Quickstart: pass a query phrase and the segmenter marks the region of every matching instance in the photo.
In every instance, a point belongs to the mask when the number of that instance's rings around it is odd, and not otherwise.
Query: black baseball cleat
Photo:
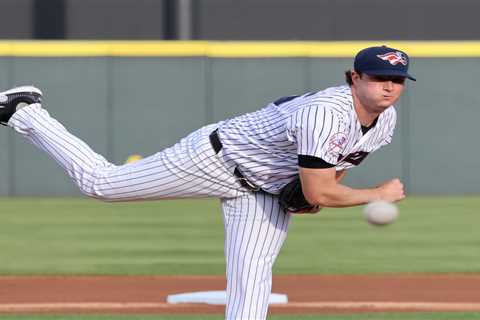
[[[0,93],[0,124],[6,126],[9,120],[14,113],[18,110],[22,108],[31,104],[37,103],[41,103],[42,99],[42,92],[38,88],[31,86],[19,86],[11,89]]]

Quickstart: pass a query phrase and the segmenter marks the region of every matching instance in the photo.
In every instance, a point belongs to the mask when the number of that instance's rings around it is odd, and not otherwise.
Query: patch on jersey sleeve
[[[328,152],[330,153],[339,154],[344,148],[347,141],[347,137],[346,133],[341,132],[337,133],[336,133],[330,137],[328,147]]]

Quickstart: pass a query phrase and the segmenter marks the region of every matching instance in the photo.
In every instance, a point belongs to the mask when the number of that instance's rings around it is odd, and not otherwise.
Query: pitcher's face
[[[363,74],[360,76],[357,72],[352,72],[352,79],[356,94],[361,104],[369,111],[377,112],[379,113],[386,109],[397,102],[404,90],[406,77],[397,76],[378,76]]]

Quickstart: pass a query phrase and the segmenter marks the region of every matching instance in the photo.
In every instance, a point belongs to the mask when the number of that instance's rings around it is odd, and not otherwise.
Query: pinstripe
[[[72,161],[74,165],[79,166],[77,167],[87,166],[91,167],[90,163],[84,161],[80,158],[75,153],[71,153],[70,149],[65,145],[69,144],[65,141],[56,139],[54,138],[61,138],[61,135],[58,135],[54,132],[49,129],[49,128],[42,125],[42,130],[45,128],[42,135],[36,137],[36,140],[42,140],[45,142],[45,146],[47,146],[52,149],[55,149],[58,155],[62,156],[62,159],[66,161],[69,157],[71,161]],[[19,120],[24,124],[26,124],[27,120],[18,115]],[[35,119],[37,118],[31,118],[32,122],[39,124],[42,124]],[[68,153],[68,158],[64,156]]]
[[[258,232],[252,232],[251,231],[251,236],[255,237],[254,243],[248,244],[248,250],[251,256],[247,261],[249,261],[247,274],[245,282],[247,283],[246,290],[248,290],[248,284],[252,284],[251,294],[248,298],[248,304],[242,310],[240,318],[244,319],[243,315],[246,310],[247,319],[250,319],[250,312],[252,308],[252,299],[256,289],[259,284],[255,279],[251,280],[252,272],[252,264],[255,260],[255,270],[258,270],[259,264],[262,261],[257,261],[257,257],[255,253],[259,247],[258,243],[260,236],[266,234],[262,231],[264,223],[260,223],[258,227]],[[261,192],[255,194],[255,202],[258,203],[263,202],[262,208],[265,208],[265,198]],[[256,224],[252,224],[252,231],[255,225]],[[263,198],[260,201],[259,198]],[[263,222],[263,217],[261,221]],[[265,214],[265,212],[262,213]]]
[[[233,255],[237,258],[234,265],[235,271],[232,276],[235,281],[235,287],[231,289],[234,291],[233,297],[233,301],[231,304],[231,310],[229,310],[231,315],[235,315],[236,305],[240,303],[242,298],[242,287],[241,266],[243,259],[241,255],[242,245],[244,242],[247,226],[245,221],[242,221],[242,216],[247,215],[250,211],[250,203],[249,198],[244,199],[238,199],[241,203],[241,209],[242,209],[239,213],[241,217],[234,217],[234,219],[237,219],[242,231],[241,236],[240,241],[235,243]]]
[[[320,127],[321,127],[320,131],[318,135],[318,137],[320,137],[324,135],[324,132],[326,128],[325,123],[326,115],[326,111],[323,107],[322,109],[323,116],[322,114],[321,118],[322,122]],[[315,144],[315,148],[313,152],[313,154],[318,154],[318,144],[319,143]],[[317,112],[316,111],[316,115],[318,115],[318,108],[316,108]],[[301,153],[304,154],[306,153]],[[316,133],[315,131],[314,133]]]
[[[311,140],[314,141],[315,139],[315,135],[317,131],[317,123],[318,125],[317,121],[314,121],[313,126],[313,130],[311,132],[312,135]],[[316,119],[317,119],[318,115],[318,108],[316,108],[315,107],[314,112],[313,118]]]
[[[305,129],[304,134],[302,138],[304,141],[305,147],[307,151],[309,148],[309,124],[308,117],[305,116],[305,108],[302,108],[300,117],[301,121],[301,122],[305,124]],[[309,110],[308,111],[309,113]]]
[[[101,156],[91,151],[85,143],[67,134],[65,128],[55,120],[49,117],[46,117],[43,112],[37,112],[36,117],[29,119],[33,122],[42,127],[42,131],[45,135],[45,137],[50,137],[52,141],[57,141],[56,145],[59,147],[65,146],[65,151],[68,151],[69,155],[72,159],[76,157],[83,163],[92,165],[95,161],[96,164],[108,165],[108,162]],[[62,130],[51,130],[54,128],[59,128]],[[72,143],[72,138],[75,140]],[[52,138],[53,135],[55,139]]]
[[[75,170],[67,165],[68,163],[73,164],[80,167],[80,164],[76,163],[76,161],[65,156],[65,153],[57,149],[53,143],[51,143],[52,139],[45,135],[43,136],[31,136],[31,142],[38,147],[48,151],[47,152],[52,153],[52,157],[68,172],[69,172],[71,176],[74,181],[77,180],[72,175],[76,174]],[[25,124],[26,121],[19,114],[18,118],[19,123]],[[68,152],[68,149],[65,150]],[[86,193],[90,195],[92,194]]]
[[[255,205],[252,209],[252,200],[249,196],[247,199],[246,211],[244,211],[240,214],[245,215],[246,221],[242,223],[243,231],[241,241],[238,245],[238,257],[237,264],[236,277],[238,278],[236,291],[235,300],[237,304],[233,306],[233,313],[234,317],[237,317],[238,312],[241,311],[245,304],[245,299],[248,298],[246,289],[244,285],[244,268],[245,260],[248,248],[248,244],[252,233],[252,227],[251,220],[256,220],[257,209]],[[251,213],[253,210],[253,217],[249,218],[248,217]],[[241,219],[244,217],[242,216],[239,218]]]
[[[271,236],[272,242],[270,243],[275,244],[272,250],[271,246],[268,251],[272,255],[272,260],[270,265],[265,265],[264,270],[262,270],[262,274],[268,278],[271,286],[272,268],[273,265],[287,236],[288,227],[288,223],[290,215],[282,210],[279,206],[275,198],[273,196],[272,200],[275,210],[275,215],[277,218],[277,223],[275,229],[275,231],[279,230],[277,239],[275,239],[275,233]],[[269,290],[265,290],[260,306],[262,311],[263,309],[262,319],[266,318],[268,307],[268,299],[271,291],[271,287]],[[282,224],[280,230],[278,227],[278,220],[282,220]]]
[[[172,171],[172,173],[177,174],[176,172],[167,168],[164,170],[161,169],[166,166],[164,163],[158,164],[153,167],[149,167],[145,166],[146,161],[143,163],[139,162],[122,168],[128,173],[126,174],[113,174],[109,175],[109,178],[114,177],[124,178],[124,177],[132,174],[136,174],[136,179],[152,176],[151,172],[155,172],[160,176],[167,171]],[[127,182],[131,179],[125,179],[115,180],[111,179],[116,183]],[[195,165],[193,163],[192,165],[183,169],[183,171],[187,171],[187,173],[189,169],[195,169]],[[133,168],[140,165],[143,167],[148,167],[141,170],[133,170]],[[97,185],[100,186],[111,183],[109,182],[97,182]],[[188,175],[196,177],[200,177],[202,175],[196,174],[192,174],[188,173]],[[144,182],[151,182],[159,179],[155,177],[151,179]],[[149,157],[140,161],[148,160],[150,162],[152,162]],[[141,172],[146,172],[142,175],[137,175]],[[205,174],[208,172],[203,170]]]
[[[278,106],[273,104],[268,105],[261,110],[228,120],[220,125],[220,136],[225,148],[224,154],[226,158],[242,166],[242,173],[251,181],[265,190],[274,194],[279,192],[282,187],[293,179],[298,171],[296,153],[318,157],[337,166],[338,171],[355,166],[345,161],[338,163],[338,159],[360,149],[371,152],[390,142],[388,137],[392,134],[395,123],[395,117],[393,108],[389,109],[380,116],[378,124],[374,129],[374,134],[361,146],[356,145],[363,135],[358,120],[354,111],[350,88],[346,86],[340,86],[297,97]],[[328,151],[330,140],[337,132],[346,135],[346,144],[333,152]],[[378,137],[383,136],[380,143]],[[296,144],[297,152],[293,151]]]
[[[241,249],[241,245],[245,236],[245,230],[246,226],[244,224],[241,220],[237,218],[239,227],[242,227],[240,242],[237,242],[238,238],[237,237],[233,247],[235,251],[232,253],[237,259],[233,261],[233,269],[235,269],[227,280],[232,282],[232,285],[230,288],[231,292],[227,292],[228,297],[227,318],[229,318],[228,314],[234,314],[236,304],[239,300],[237,297],[237,292],[239,289],[238,287],[242,285],[238,283],[239,271],[240,263],[237,261],[241,259],[240,253]],[[246,204],[241,199],[237,199],[241,202],[240,209],[242,214],[249,211],[249,203],[247,198]],[[240,233],[239,230],[235,230],[236,234]],[[232,214],[227,211],[223,214]],[[232,216],[231,219],[235,219]]]
[[[42,124],[45,122],[49,123],[49,120],[44,118],[41,113],[37,113],[35,117],[29,119],[38,126],[42,126],[43,139],[48,139],[56,142],[55,147],[63,149],[62,153],[67,152],[69,153],[69,157],[74,161],[76,165],[81,166],[83,161],[83,165],[90,165],[89,161],[85,161],[85,159],[88,159],[88,155],[84,154],[84,150],[78,148],[74,145],[70,144],[67,140],[66,142],[61,132],[56,132],[52,131],[48,125]],[[70,148],[74,148],[74,151],[70,150]],[[38,118],[42,118],[40,122]],[[54,139],[50,138],[54,135]]]
[[[200,150],[190,156],[199,160],[191,161],[180,161],[190,165],[180,170],[176,162],[184,156],[176,155],[178,151],[173,147],[144,160],[140,163],[123,166],[114,166],[95,153],[83,142],[69,134],[65,128],[49,117],[46,111],[29,107],[36,117],[26,116],[20,111],[15,114],[15,121],[19,127],[31,125],[35,129],[29,131],[31,141],[51,155],[64,168],[84,193],[109,201],[131,201],[143,199],[154,199],[176,197],[236,196],[242,189],[231,174],[223,167],[218,158],[208,147],[206,134],[198,145]],[[195,162],[202,164],[203,174],[195,171]],[[149,165],[159,161],[160,159],[164,160],[149,169]],[[195,140],[198,132],[191,136],[190,140]],[[39,119],[44,119],[45,126]],[[42,117],[38,117],[38,113],[42,113]],[[177,183],[179,178],[183,183]],[[83,152],[76,152],[79,148]],[[130,171],[135,168],[141,168],[137,170]],[[205,160],[211,158],[211,162]],[[110,179],[110,173],[114,178]]]
[[[334,115],[330,113],[328,119],[327,115],[323,120],[323,126],[326,127],[328,123],[328,129],[323,132],[329,132],[325,135],[319,137],[315,150],[315,154],[314,152],[313,155],[317,155],[321,158],[326,158],[326,153],[322,153],[318,150],[323,150],[325,149],[325,145],[329,137],[331,137],[333,128],[334,119]],[[329,159],[324,159],[329,162],[334,163],[328,158]],[[311,153],[306,153],[307,156]]]
[[[227,228],[227,232],[225,236],[226,242],[230,241],[230,246],[228,256],[229,257],[226,262],[227,264],[227,302],[226,313],[228,314],[233,305],[235,300],[232,298],[235,294],[236,290],[236,282],[237,280],[235,276],[236,258],[237,256],[233,254],[236,252],[235,248],[236,248],[239,235],[241,234],[239,230],[241,226],[240,225],[240,221],[232,219],[229,215],[231,214],[229,209],[225,208],[226,203],[222,200],[222,208],[224,212],[225,219],[228,221],[229,227]],[[242,204],[239,199],[235,199],[230,201],[236,202],[233,207],[242,210]]]
[[[247,240],[241,244],[240,248],[239,257],[240,261],[238,262],[239,268],[237,276],[241,276],[241,281],[237,284],[240,294],[238,298],[239,303],[237,304],[237,308],[234,312],[235,315],[244,313],[242,312],[246,307],[246,300],[249,299],[248,290],[248,282],[244,280],[245,278],[245,264],[248,263],[248,255],[251,251],[250,250],[250,243],[253,232],[253,230],[256,225],[254,222],[257,218],[258,211],[257,207],[253,201],[253,199],[248,198],[248,204],[249,211],[253,209],[253,217],[245,222],[245,227],[248,227],[248,233]]]
[[[295,161],[296,155],[293,146],[298,145],[298,152],[328,159],[340,169],[352,167],[354,165],[346,162],[337,163],[338,159],[348,154],[362,150],[371,152],[390,142],[395,123],[395,113],[392,108],[381,115],[377,126],[368,133],[368,138],[359,146],[359,141],[364,136],[354,110],[349,89],[341,87],[331,89],[311,95],[311,101],[305,101],[303,96],[296,98],[279,107],[266,107],[263,114],[254,121],[252,113],[248,117],[248,121],[243,121],[243,125],[236,125],[233,130],[227,126],[221,127],[222,137],[227,149],[225,153],[232,161],[240,164],[247,174],[257,180],[255,182],[270,191],[274,192],[290,181],[298,171]],[[264,270],[257,269],[245,275],[254,278],[247,281],[257,285],[251,291],[258,296],[254,310],[252,305],[246,312],[254,312],[246,316],[253,318],[265,318],[267,313],[268,297],[271,288],[266,289],[261,284],[261,280],[271,274],[271,269],[263,250],[268,247],[268,252],[275,252],[274,260],[285,239],[289,220],[286,215],[281,222],[284,233],[278,232],[278,239],[274,231],[270,237],[270,228],[263,227],[255,241],[248,240],[254,243],[249,270],[253,270],[253,266],[259,267],[261,263],[256,263],[252,260],[258,255],[262,256]],[[329,140],[337,133],[345,134],[347,139],[345,144],[338,150],[338,154],[326,154],[329,148]],[[261,129],[249,125],[250,123],[263,124]],[[244,128],[248,128],[248,138],[244,140]],[[285,145],[285,139],[293,143]],[[276,117],[271,115],[277,111]],[[277,158],[278,153],[283,156]],[[273,121],[282,121],[277,124]],[[237,118],[237,122],[242,121]],[[282,112],[278,113],[279,108]]]
[[[67,138],[66,131],[64,127],[54,119],[45,116],[44,112],[37,112],[35,117],[29,119],[38,126],[42,127],[42,133],[44,133],[44,138],[48,138],[51,141],[55,141],[54,145],[59,149],[63,149],[62,153],[68,153],[68,158],[78,160],[74,163],[79,167],[88,166],[90,170],[95,166],[101,165],[104,166],[108,164],[104,158],[90,150],[87,145],[78,139],[70,136],[74,140],[73,142]],[[61,130],[55,130],[52,128],[58,128]]]
[[[276,257],[286,236],[285,212],[279,208],[276,197],[265,193],[248,194],[234,199],[222,199],[222,208],[224,212],[224,219],[227,223],[225,240],[231,242],[224,245],[229,248],[227,263],[227,269],[230,274],[227,278],[227,300],[226,319],[264,319],[267,313],[269,296],[271,289],[271,268]]]
[[[270,265],[269,257],[269,253],[268,249],[264,254],[264,249],[266,242],[268,242],[270,234],[270,228],[272,224],[268,223],[265,230],[263,234],[265,236],[260,247],[257,245],[255,246],[260,248],[259,253],[260,257],[264,256],[264,266],[258,265],[256,266],[255,271],[254,279],[253,283],[264,283],[264,278],[267,282],[268,287],[268,281],[263,274],[263,272],[265,269],[265,265]],[[254,309],[253,307],[249,308],[249,312],[250,311],[254,310],[254,317],[257,318],[256,316],[259,305],[263,302],[259,300],[260,292],[271,291],[269,288],[265,288],[265,286],[259,286],[257,293],[257,298],[252,301],[257,304]],[[270,212],[268,214],[268,221],[271,222],[274,214],[274,206],[272,197],[264,197],[264,208],[270,208]],[[260,282],[257,278],[257,275],[259,275],[259,269],[261,269],[260,274]],[[267,200],[270,202],[268,206],[266,204]]]
[[[48,150],[53,153],[53,157],[60,159],[59,161],[63,168],[66,168],[66,166],[62,164],[67,162],[67,158],[62,155],[62,151],[56,151],[52,144],[47,141],[51,140],[48,136],[44,136],[43,139],[44,143],[40,147]],[[70,149],[64,147],[61,143],[58,147],[59,149],[63,150],[63,154],[68,153],[71,158],[70,161],[72,163],[76,166],[87,166],[92,167],[88,161],[83,161],[82,160],[83,164],[79,163],[75,160],[74,152],[72,156],[72,153]],[[118,186],[115,188],[117,196],[124,193],[117,191],[122,188],[128,187],[129,188],[134,187],[138,184],[129,182],[128,186]],[[177,194],[177,190],[173,190],[175,192],[163,193],[163,196],[166,197]],[[52,132],[49,130],[45,130],[57,136],[63,137],[63,134],[60,135],[56,132]],[[117,197],[117,199],[122,200],[130,200],[129,197]],[[152,188],[139,189],[139,188],[134,189],[138,192],[140,192],[143,190],[148,190]],[[61,142],[67,144],[72,144],[66,140],[62,138]],[[77,171],[71,170],[73,175],[76,175]],[[24,124],[25,121],[19,116],[20,120]],[[145,194],[148,196],[152,195],[157,193],[156,192],[149,194]],[[163,184],[169,187],[167,189],[171,190],[169,184]],[[150,181],[144,181],[140,184],[144,184]],[[213,185],[216,183],[212,181],[209,185]],[[177,189],[182,193],[183,189]],[[189,186],[184,189],[191,189]],[[193,182],[193,179],[189,180]],[[172,183],[176,183],[173,180]],[[156,186],[162,186],[162,184]],[[208,184],[206,187],[210,187]],[[201,190],[201,187],[197,188]],[[86,155],[82,152],[81,154]],[[108,182],[104,184],[109,184]],[[209,170],[212,171],[214,170]],[[117,175],[120,176],[122,175]],[[89,193],[91,192],[86,192]]]

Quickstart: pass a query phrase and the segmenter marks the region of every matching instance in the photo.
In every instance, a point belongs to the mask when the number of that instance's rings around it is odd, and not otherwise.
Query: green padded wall
[[[417,59],[413,67],[419,78],[419,82],[411,87],[411,105],[409,117],[409,135],[411,149],[403,156],[410,159],[411,165],[412,193],[480,193],[480,172],[479,167],[480,149],[479,137],[480,101],[478,80],[480,75],[480,59]]]
[[[129,155],[138,154],[145,156],[155,153],[166,147],[171,145],[184,136],[203,125],[207,122],[206,99],[205,60],[201,58],[153,58],[149,59],[141,58],[116,58],[112,63],[111,86],[111,116],[113,123],[111,135],[113,155],[113,160],[117,163],[123,163]]]
[[[18,58],[13,61],[14,78],[12,83],[19,84],[35,84],[44,91],[44,105],[49,112],[63,123],[69,130],[88,143],[94,149],[103,154],[107,151],[108,122],[111,121],[107,114],[107,96],[108,92],[107,65],[105,59],[99,58],[34,58]],[[45,195],[54,196],[77,195],[80,194],[60,167],[43,153],[38,152],[33,146],[28,144],[19,136],[15,136],[14,143],[14,183],[11,187],[15,195]]]
[[[46,108],[68,128],[112,162],[120,164],[131,154],[149,155],[161,150],[202,125],[256,110],[278,97],[317,90],[344,83],[344,71],[351,67],[351,59],[331,58],[244,58],[234,59],[194,57],[190,58],[71,58],[0,58],[0,87],[5,88],[19,84],[35,84],[44,90]],[[418,79],[417,83],[409,81],[406,92],[398,105],[398,124],[392,144],[370,156],[360,167],[350,171],[346,181],[353,186],[372,186],[392,177],[400,177],[411,194],[456,194],[480,192],[478,161],[480,157],[477,134],[477,123],[480,118],[480,98],[477,93],[477,80],[480,73],[480,60],[475,58],[453,59],[419,59],[413,61],[411,71]],[[59,166],[10,131],[0,128],[0,195],[30,195],[53,196],[81,195]]]
[[[211,103],[213,110],[213,121],[220,121],[243,113],[254,111],[264,106],[268,103],[280,97],[301,93],[307,91],[307,83],[305,63],[305,59],[283,59],[270,58],[266,59],[212,59],[211,64]]]

